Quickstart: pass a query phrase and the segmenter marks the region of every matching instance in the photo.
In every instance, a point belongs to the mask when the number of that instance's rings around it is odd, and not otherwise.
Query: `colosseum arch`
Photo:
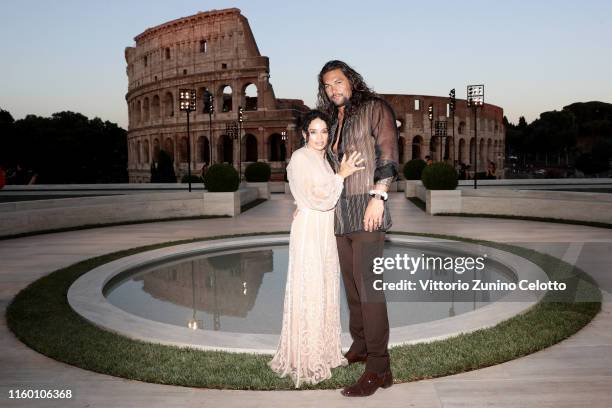
[[[269,136],[268,140],[269,150],[268,161],[285,161],[286,157],[286,150],[285,143],[283,143],[281,134],[274,133]]]
[[[223,134],[218,138],[217,145],[217,157],[219,158],[219,162],[224,163],[228,163],[233,164],[233,142],[229,135]]]
[[[252,134],[247,134],[244,136],[245,154],[245,162],[258,162],[258,153],[257,138]]]
[[[139,141],[137,141],[136,146],[136,154],[137,162],[138,164],[142,163],[141,146],[141,142]]]
[[[458,162],[461,163],[466,163],[470,161],[466,159],[466,143],[464,138],[459,139],[458,154]]]
[[[146,97],[144,98],[143,107],[143,121],[144,123],[148,123],[150,119],[150,102],[148,97]]]
[[[491,138],[490,137],[487,141],[487,161],[492,161],[493,159],[494,154],[493,153],[493,143]]]
[[[164,116],[168,118],[175,116],[174,115],[174,97],[172,93],[173,92],[167,91],[164,97]]]
[[[245,111],[256,111],[258,108],[258,90],[257,86],[253,83],[248,83],[243,87],[242,94],[244,97],[244,102],[243,106]]]
[[[205,135],[203,135],[198,138],[197,143],[197,161],[201,163],[206,163],[211,164],[210,157],[210,145],[208,137]]]
[[[220,91],[221,98],[220,103],[220,112],[231,112],[233,109],[233,91],[230,85],[225,84],[221,86]]]
[[[159,140],[158,138],[155,138],[153,142],[153,161],[158,162],[159,160],[160,145]]]
[[[481,138],[479,142],[478,163],[478,169],[486,168],[486,143],[484,138]]]
[[[201,86],[198,90],[197,95],[199,96],[199,100],[196,108],[200,108],[201,112],[205,114],[208,114],[210,109],[210,96],[212,96],[212,94],[208,87],[204,86]]]
[[[140,124],[141,122],[141,102],[139,99],[136,103],[136,106],[134,111],[135,117],[135,122],[136,124]]]
[[[472,164],[474,163],[475,155],[475,139],[472,137],[471,139],[470,137],[469,154],[468,163]]]
[[[398,157],[399,163],[400,165],[405,162],[404,154],[405,152],[405,138],[401,135],[398,139]]]
[[[501,149],[500,148],[501,142],[497,140],[494,141],[493,160],[497,161],[500,155],[501,155],[500,152]]]
[[[179,141],[179,162],[182,163],[186,163],[189,161],[188,152],[188,140],[186,136],[182,136]]]
[[[172,138],[169,137],[165,139],[164,144],[164,149],[170,156],[174,163],[175,160],[174,151],[174,142]]]
[[[421,159],[422,157],[422,152],[423,138],[419,135],[417,135],[413,137],[412,142],[412,153],[411,158],[414,159]]]
[[[156,120],[160,119],[160,100],[159,95],[154,95],[152,99],[151,107],[151,111],[152,119]]]
[[[458,126],[458,134],[461,135],[465,134],[466,130],[466,123],[463,121],[461,121]]]
[[[144,141],[144,163],[150,163],[150,150],[149,141],[150,140],[146,139]]]
[[[443,138],[444,148],[443,158],[446,160],[451,160],[451,164],[454,157],[454,147],[453,138],[451,137],[445,137],[447,138]]]

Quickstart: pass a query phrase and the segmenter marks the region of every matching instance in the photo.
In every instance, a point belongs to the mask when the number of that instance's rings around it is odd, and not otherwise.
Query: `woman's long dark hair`
[[[308,136],[308,128],[310,124],[313,120],[318,119],[324,121],[328,128],[328,132],[330,132],[330,136],[328,139],[325,151],[325,156],[328,161],[333,169],[336,170],[334,162],[332,157],[331,144],[331,121],[329,116],[323,112],[319,110],[312,110],[306,113],[302,119],[300,129]],[[302,146],[306,146],[306,142],[303,137],[303,133],[300,133],[301,143]]]
[[[336,114],[337,108],[333,102],[328,97],[325,91],[325,86],[323,82],[323,76],[328,72],[336,69],[340,69],[350,82],[352,91],[352,95],[349,101],[348,111],[349,115],[361,106],[363,102],[379,96],[373,90],[369,88],[360,74],[343,61],[333,60],[326,63],[321,70],[318,76],[318,81],[319,85],[317,99],[317,108],[326,114],[331,118]]]

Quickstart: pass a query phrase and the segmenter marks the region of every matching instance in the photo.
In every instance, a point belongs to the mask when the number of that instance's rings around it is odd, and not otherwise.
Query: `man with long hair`
[[[383,256],[385,233],[392,225],[387,202],[387,190],[398,174],[398,136],[394,112],[391,107],[368,87],[360,74],[343,62],[335,60],[325,64],[319,75],[318,108],[333,118],[330,136],[331,155],[336,167],[344,155],[360,152],[364,160],[365,170],[346,178],[344,188],[335,210],[335,229],[341,269],[348,303],[350,320],[349,327],[353,342],[345,356],[349,363],[366,362],[365,372],[356,383],[341,390],[344,396],[365,396],[373,394],[379,387],[387,388],[393,383],[388,350],[389,326],[384,292],[375,290],[372,283],[380,276],[372,274],[374,258]]]

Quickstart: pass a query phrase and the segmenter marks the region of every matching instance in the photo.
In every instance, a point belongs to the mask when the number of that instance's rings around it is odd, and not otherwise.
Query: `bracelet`
[[[380,199],[384,201],[387,201],[388,197],[388,194],[385,192],[381,190],[370,190],[369,193],[370,196],[373,197]]]

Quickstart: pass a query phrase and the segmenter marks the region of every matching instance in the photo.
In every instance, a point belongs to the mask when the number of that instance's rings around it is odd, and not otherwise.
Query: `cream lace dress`
[[[303,383],[315,384],[331,377],[331,368],[348,364],[341,351],[340,335],[341,331],[340,320],[339,289],[340,269],[334,229],[334,208],[343,188],[343,178],[333,173],[329,164],[318,152],[307,147],[303,147],[293,152],[287,171],[290,188],[299,210],[291,226],[289,249],[289,260],[284,305],[282,330],[276,354],[268,365],[282,377],[289,375],[297,388]]]

